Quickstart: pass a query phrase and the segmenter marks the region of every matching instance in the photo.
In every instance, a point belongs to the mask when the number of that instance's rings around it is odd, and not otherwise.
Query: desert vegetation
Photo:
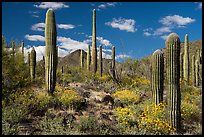
[[[60,59],[57,54],[56,37],[57,37],[55,15],[54,11],[49,9],[46,14],[46,25],[45,29],[46,47],[45,56],[42,61],[36,62],[36,55],[34,47],[26,60],[24,56],[24,40],[20,44],[13,41],[10,42],[2,35],[2,134],[5,135],[167,135],[178,134],[185,135],[189,134],[194,135],[202,135],[202,40],[188,42],[188,35],[185,36],[185,41],[181,43],[179,37],[176,33],[171,33],[164,44],[164,48],[156,50],[153,54],[138,60],[129,58],[122,63],[115,61],[115,51],[117,47],[112,46],[112,59],[106,59],[102,57],[102,47],[100,47],[99,56],[97,58],[96,41],[96,11],[93,9],[92,50],[92,55],[88,44],[88,53],[80,49]]]

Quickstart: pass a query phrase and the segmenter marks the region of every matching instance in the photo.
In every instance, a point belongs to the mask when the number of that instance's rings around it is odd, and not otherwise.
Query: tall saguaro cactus
[[[94,8],[93,13],[93,24],[92,28],[93,26],[92,31],[92,68],[94,73],[96,73],[97,69],[97,55],[96,40],[96,11]]]
[[[194,80],[196,80],[195,76],[196,78],[195,71],[195,55],[192,55],[191,62],[191,78],[194,86],[196,86],[196,81]]]
[[[180,40],[177,34],[173,33],[172,33],[167,37],[166,44],[166,54],[167,72],[168,98],[168,105],[169,119],[170,125],[178,131],[180,130],[181,122],[181,115],[180,106],[181,102],[180,83],[179,81],[180,77],[180,61],[179,63],[180,57]]]
[[[91,55],[89,54],[91,54],[90,51],[90,45],[88,45],[87,58],[87,70],[90,70],[91,59]]]
[[[14,58],[15,50],[15,44],[13,40],[12,43],[12,54]]]
[[[48,92],[53,93],[55,89],[56,79],[57,62],[58,60],[57,53],[56,40],[57,34],[56,27],[55,14],[53,10],[49,8],[46,14],[45,32],[46,49],[45,64],[45,78],[46,88]]]
[[[100,46],[99,49],[99,73],[102,78],[103,65],[102,61],[103,63],[102,56],[102,46]]]
[[[198,87],[199,85],[199,81],[200,83],[199,78],[199,69],[200,71],[199,65],[199,61],[200,60],[196,59],[195,64],[195,86]]]
[[[189,82],[189,45],[188,40],[188,36],[186,33],[185,37],[184,48],[184,54],[183,59],[184,57],[183,61],[183,65],[184,75],[184,79],[188,84]]]
[[[182,51],[180,54],[180,79],[183,80],[183,57],[184,53]]]
[[[157,104],[158,104],[163,101],[163,91],[164,75],[164,59],[163,52],[161,50],[157,50],[153,53],[152,64],[152,87],[154,103]]]
[[[34,46],[31,51],[30,58],[30,71],[31,77],[31,81],[34,81],[35,77],[36,63],[36,52],[34,48]]]
[[[22,39],[21,47],[23,57],[24,55],[24,41]]]

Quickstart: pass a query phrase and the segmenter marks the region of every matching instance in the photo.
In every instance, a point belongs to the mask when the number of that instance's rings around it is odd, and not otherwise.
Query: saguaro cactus
[[[112,71],[112,75],[115,80],[115,46],[113,46],[112,49],[112,65],[111,63]]]
[[[194,86],[196,86],[196,82],[195,79],[196,81],[195,68],[195,55],[192,55],[191,62],[191,78]]]
[[[90,45],[88,45],[87,58],[87,70],[90,70],[91,59],[90,50]]]
[[[22,39],[21,47],[23,57],[24,55],[24,41]]]
[[[102,46],[100,46],[99,51],[99,73],[102,78],[103,65],[102,62]]]
[[[179,63],[180,57],[179,59],[180,53],[180,40],[177,34],[173,33],[172,33],[167,37],[166,44],[166,54],[167,72],[167,76],[168,94],[168,103],[169,119],[170,125],[178,131],[180,130],[181,122],[181,116],[180,107],[181,102],[180,83],[179,81],[180,77],[180,61]]]
[[[84,59],[83,50],[81,48],[80,57],[80,65],[82,69],[84,66]]]
[[[153,53],[152,64],[152,87],[154,103],[157,104],[158,104],[163,101],[163,91],[164,75],[164,59],[163,52],[161,50],[157,50]]]
[[[30,52],[28,52],[28,56],[27,61],[29,68],[30,66]]]
[[[198,87],[199,85],[199,81],[200,83],[199,78],[199,69],[200,71],[199,66],[199,61],[200,60],[196,59],[195,64],[195,86]]]
[[[183,80],[183,57],[184,53],[182,51],[180,54],[180,79]]]
[[[31,81],[34,81],[35,77],[35,73],[36,63],[36,52],[34,48],[34,46],[31,51],[30,58],[30,71],[31,77]]]
[[[97,55],[96,40],[96,11],[94,8],[93,13],[93,24],[92,28],[93,26],[92,31],[92,68],[94,73],[96,73],[97,69]]]
[[[188,40],[188,36],[186,33],[185,37],[184,48],[184,54],[183,59],[184,57],[183,62],[183,67],[184,75],[184,79],[188,84],[189,82],[189,45]]]
[[[57,33],[56,29],[55,14],[53,10],[49,8],[46,14],[45,32],[46,48],[45,65],[45,78],[46,88],[48,92],[53,93],[55,89],[56,79],[57,61],[58,61],[57,52],[56,41]]]

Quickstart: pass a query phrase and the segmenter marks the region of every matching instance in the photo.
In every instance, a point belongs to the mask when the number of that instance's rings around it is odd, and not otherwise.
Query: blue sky
[[[92,25],[92,10],[96,9],[97,48],[101,44],[103,48],[103,58],[111,58],[111,50],[112,46],[116,46],[116,58],[119,62],[126,57],[130,57],[136,59],[140,59],[151,54],[156,50],[165,47],[165,40],[168,34],[175,32],[180,36],[181,43],[184,41],[185,34],[189,34],[189,41],[200,40],[202,39],[202,3],[198,2],[54,2],[50,3],[42,2],[2,2],[2,34],[6,37],[6,41],[16,40],[19,44],[23,39],[25,42],[26,49],[25,56],[30,49],[34,45],[37,53],[37,60],[42,59],[42,55],[44,55],[45,49],[44,33],[45,19],[46,12],[48,8],[53,8],[55,12],[58,36],[57,39],[57,44],[59,47],[58,55],[62,57],[77,49],[82,49],[87,50],[87,44],[91,45]]]

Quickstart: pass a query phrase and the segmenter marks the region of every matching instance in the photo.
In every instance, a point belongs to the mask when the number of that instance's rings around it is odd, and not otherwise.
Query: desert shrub
[[[77,126],[77,127],[79,130],[80,131],[83,133],[96,134],[99,130],[99,125],[97,119],[92,115],[88,116],[81,116],[79,120],[79,122]]]
[[[168,123],[166,119],[166,105],[165,103],[161,103],[157,105],[153,104],[150,105],[145,108],[143,113],[139,115],[138,123],[140,132],[146,134],[169,134],[175,132],[175,129],[171,127]]]
[[[117,116],[116,121],[117,119],[118,123],[126,127],[134,126],[136,124],[136,120],[135,117],[136,113],[132,108],[124,107],[126,108],[118,107],[116,108],[115,109],[115,115]]]
[[[76,108],[80,107],[81,99],[81,97],[78,92],[77,92],[73,90],[66,90],[62,92],[54,92],[54,94],[58,99],[61,104],[65,107],[67,108],[68,106],[69,108],[72,107]]]
[[[132,104],[137,103],[140,99],[140,95],[135,92],[137,91],[123,90],[121,91],[117,91],[111,95],[114,97],[115,102],[119,101],[118,100],[123,103],[128,104]]]

